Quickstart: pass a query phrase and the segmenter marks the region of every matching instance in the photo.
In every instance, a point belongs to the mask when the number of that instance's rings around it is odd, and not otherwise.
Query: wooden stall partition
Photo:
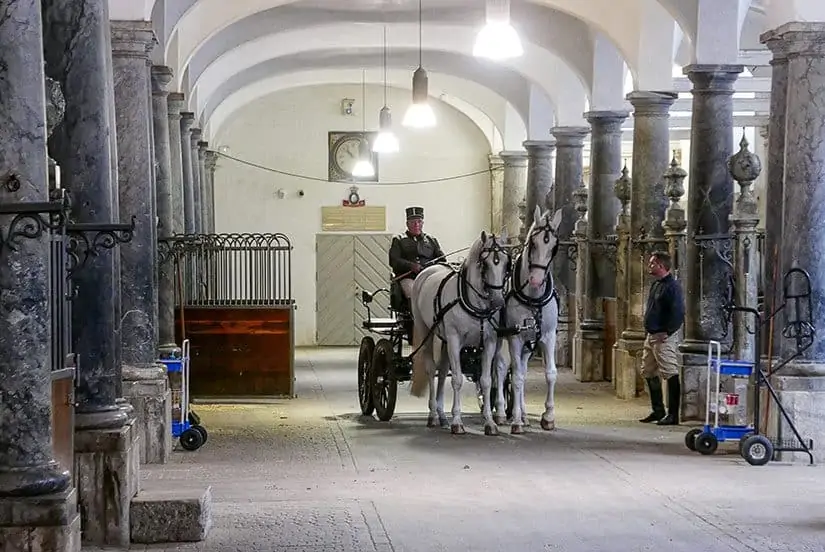
[[[604,327],[604,344],[603,369],[604,379],[607,381],[613,381],[614,376],[613,353],[613,347],[618,338],[617,333],[617,324],[616,299],[607,297],[603,299]]]
[[[294,306],[290,304],[279,307],[187,307],[183,310],[187,337],[190,341],[190,393],[193,398],[205,399],[259,397],[294,397]],[[176,313],[176,341],[182,341],[179,309]]]
[[[51,371],[51,408],[52,442],[55,459],[61,468],[69,471],[72,475],[72,485],[74,485],[75,478],[74,461],[74,439],[75,429],[74,425],[75,403],[74,391],[75,375],[75,368],[72,364],[65,368]]]

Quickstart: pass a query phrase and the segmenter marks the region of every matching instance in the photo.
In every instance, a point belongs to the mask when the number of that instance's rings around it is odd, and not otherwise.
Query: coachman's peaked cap
[[[420,219],[424,219],[424,212],[423,207],[414,206],[406,208],[406,216],[407,220],[419,218]]]

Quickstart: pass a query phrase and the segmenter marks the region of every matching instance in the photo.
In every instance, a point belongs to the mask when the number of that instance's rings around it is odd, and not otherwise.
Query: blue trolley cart
[[[172,436],[179,439],[180,444],[183,449],[190,451],[196,450],[206,443],[208,436],[206,429],[199,424],[199,419],[189,408],[189,376],[190,354],[190,343],[187,338],[182,345],[181,357],[160,360],[166,365],[169,378],[172,398]]]
[[[750,465],[759,466],[769,463],[777,452],[799,452],[808,455],[810,465],[814,463],[812,451],[814,442],[810,439],[803,439],[770,381],[770,376],[776,373],[811,347],[815,340],[816,330],[812,323],[812,309],[810,276],[801,268],[792,268],[783,277],[784,300],[782,305],[763,319],[762,313],[751,307],[740,307],[735,304],[732,283],[728,303],[724,308],[727,318],[736,313],[750,316],[754,330],[747,330],[754,335],[755,361],[731,360],[721,359],[721,344],[715,341],[709,342],[706,419],[704,427],[691,429],[685,436],[685,445],[691,450],[709,456],[716,451],[719,442],[739,439],[739,453]],[[765,324],[781,312],[786,316],[781,337],[795,341],[796,349],[769,372],[760,367],[760,335]],[[722,376],[748,378],[753,397],[752,406],[748,404],[752,421],[751,425],[728,425],[719,423],[720,414],[727,415],[730,407],[738,405],[738,394],[725,394],[726,401],[722,401],[720,381]],[[793,438],[768,437],[760,421],[761,416],[760,399],[763,390],[767,391],[768,399],[777,406],[779,416],[777,433],[782,433],[784,425],[793,434]],[[711,425],[711,404],[715,404],[714,420]],[[711,392],[711,381],[715,374],[715,392]]]

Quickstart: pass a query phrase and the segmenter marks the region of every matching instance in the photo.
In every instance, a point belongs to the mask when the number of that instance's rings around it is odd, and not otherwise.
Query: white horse
[[[413,284],[411,305],[414,322],[413,341],[414,349],[411,394],[421,397],[429,384],[429,406],[428,427],[433,427],[437,416],[442,427],[448,426],[444,408],[444,386],[447,368],[451,368],[453,399],[451,430],[453,434],[465,434],[461,416],[461,390],[464,379],[461,366],[461,349],[468,346],[481,348],[481,383],[486,399],[483,408],[486,435],[497,434],[498,429],[493,421],[489,399],[492,379],[492,366],[498,341],[496,331],[491,320],[505,304],[504,290],[509,273],[510,256],[506,247],[506,231],[499,237],[482,231],[480,238],[475,240],[458,271],[441,264],[427,267],[418,274]],[[438,370],[438,388],[435,387],[436,368],[434,358],[434,336],[438,336],[442,343],[441,354]]]
[[[557,370],[555,362],[556,335],[559,313],[559,299],[555,289],[551,269],[551,263],[557,251],[559,239],[557,231],[562,219],[562,211],[558,209],[551,220],[549,211],[542,214],[540,208],[536,206],[533,222],[526,235],[524,248],[514,261],[514,269],[511,281],[511,290],[508,294],[502,322],[505,327],[519,327],[521,331],[508,335],[510,363],[504,359],[503,338],[499,340],[496,350],[496,362],[498,381],[504,382],[509,364],[513,365],[512,383],[513,403],[511,433],[518,434],[523,433],[523,425],[529,425],[527,420],[524,387],[528,361],[538,345],[541,349],[547,386],[547,393],[544,412],[541,418],[541,429],[550,430],[555,428],[555,414],[554,399]],[[504,386],[499,384],[496,400],[498,414],[504,412]]]

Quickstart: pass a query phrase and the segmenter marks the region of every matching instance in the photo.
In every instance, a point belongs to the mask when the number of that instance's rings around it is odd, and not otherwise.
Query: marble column
[[[172,70],[165,66],[153,66],[151,71],[152,85],[153,138],[155,143],[156,183],[156,195],[158,222],[158,240],[170,238],[174,233],[173,208],[173,187],[170,133],[170,119],[168,107],[168,86],[173,76]],[[158,266],[158,314],[159,358],[169,358],[178,352],[179,348],[175,342],[174,327],[174,276],[173,263],[166,263]]]
[[[686,258],[680,274],[685,294],[684,342],[680,345],[683,388],[682,419],[695,419],[704,416],[707,343],[711,340],[730,343],[730,334],[722,308],[726,300],[729,279],[732,275],[729,266],[730,259],[717,254],[729,245],[729,220],[733,206],[734,185],[726,164],[733,152],[733,101],[734,83],[743,69],[742,65],[691,65],[683,69],[693,83],[690,167],[688,171],[690,176],[687,201],[687,229]]]
[[[170,92],[167,97],[169,146],[170,154],[170,177],[172,234],[175,235],[184,233],[184,190],[183,163],[181,141],[181,110],[184,104],[184,94],[176,92]]]
[[[192,157],[192,126],[194,122],[194,113],[190,112],[181,112],[180,129],[181,136],[183,197],[184,213],[184,230],[186,234],[193,234],[197,232],[196,227],[194,185]]]
[[[763,273],[764,309],[768,312],[774,312],[782,303],[782,276],[781,255],[783,247],[783,209],[785,178],[786,150],[786,121],[789,80],[788,54],[785,41],[773,30],[763,34],[760,39],[773,53],[771,63],[771,93],[768,129],[768,150],[765,189],[765,212],[764,227],[765,231]],[[768,348],[772,345],[771,357],[777,358],[780,354],[775,347],[783,341],[781,324],[774,324],[773,339],[764,338],[763,354],[768,355]]]
[[[5,550],[30,550],[37,545],[36,529],[58,550],[70,550],[65,539],[58,538],[61,529],[79,542],[79,524],[75,523],[72,536],[67,527],[77,515],[70,505],[71,466],[57,466],[51,439],[51,339],[49,235],[48,230],[35,236],[22,236],[13,240],[14,246],[0,249],[0,286],[3,298],[0,310],[0,458],[0,542]],[[44,86],[42,59],[42,24],[39,0],[0,0],[0,42],[0,98],[0,140],[4,147],[0,159],[0,202],[6,207],[29,203],[41,203],[49,201]],[[13,215],[3,215],[0,219],[0,235],[8,239],[13,223],[18,232],[27,222],[34,228],[33,219],[12,223]],[[61,523],[58,513],[48,515],[47,503],[67,516]],[[39,524],[32,520],[49,517]]]
[[[795,268],[807,271],[810,279],[810,321],[817,335],[802,326],[790,325],[797,320],[805,321],[805,299],[797,303],[790,298],[784,314],[777,318],[775,325],[789,334],[774,345],[775,355],[786,360],[797,353],[799,345],[811,345],[784,368],[774,380],[784,406],[804,439],[812,439],[815,444],[825,441],[825,426],[821,423],[825,413],[825,341],[821,337],[825,327],[825,217],[822,210],[825,200],[825,115],[822,108],[825,103],[825,22],[792,22],[775,29],[775,36],[784,43],[788,58],[787,81],[792,84],[787,89],[785,151],[780,278],[780,286],[784,274]],[[792,294],[806,291],[801,275],[796,273],[786,282]],[[796,440],[787,425],[780,422],[779,436],[784,439]],[[781,453],[782,460],[807,461],[807,457],[797,453]],[[818,462],[825,461],[825,450],[815,445],[813,458]],[[771,126],[771,150],[774,137]],[[775,414],[777,410],[774,404],[770,411]]]
[[[594,111],[586,113],[585,118],[591,123],[591,144],[590,181],[588,199],[588,210],[587,239],[589,246],[589,255],[579,254],[579,263],[584,269],[584,290],[578,290],[577,296],[583,300],[583,319],[574,341],[575,357],[582,365],[574,368],[574,373],[578,374],[580,381],[599,381],[606,377],[603,368],[611,355],[613,343],[605,343],[604,299],[616,297],[616,269],[614,243],[608,242],[607,237],[615,233],[616,218],[621,210],[621,204],[614,191],[614,185],[621,172],[622,164],[621,150],[622,140],[622,125],[630,113],[623,111]]]
[[[526,199],[526,212],[532,214],[538,204],[543,212],[548,208],[545,199],[552,192],[554,172],[552,155],[555,149],[555,140],[528,140],[522,143],[528,154],[528,165]]]
[[[527,169],[528,161],[526,152],[520,151],[502,151],[499,155],[504,164],[502,200],[502,230],[506,229],[509,237],[513,238],[520,235],[521,222],[519,218],[519,202],[525,197],[527,182]]]
[[[116,344],[120,337],[120,321],[116,315],[118,307],[119,274],[116,270],[120,247],[99,249],[72,278],[76,294],[72,302],[72,336],[79,369],[75,389],[75,469],[84,541],[93,544],[124,546],[129,542],[129,504],[137,490],[139,473],[137,466],[139,443],[126,410],[116,403],[123,370],[116,360]],[[118,184],[114,176],[117,170],[115,113],[112,71],[112,52],[107,0],[43,0],[45,72],[61,84],[66,104],[65,119],[55,130],[50,141],[51,155],[60,166],[63,185],[71,193],[73,222],[102,225],[119,221],[117,205]]]
[[[504,166],[503,161],[497,154],[491,154],[488,156],[490,165],[490,183],[491,205],[491,217],[490,228],[493,233],[499,234],[503,226],[502,199],[503,201],[503,178]]]
[[[669,109],[678,97],[678,93],[646,91],[633,91],[626,96],[634,108],[634,129],[632,163],[633,168],[631,198],[630,243],[626,266],[627,302],[624,307],[626,326],[617,342],[615,354],[615,376],[625,382],[639,381],[642,351],[645,334],[643,323],[644,307],[651,280],[647,272],[647,258],[653,250],[668,249],[662,225],[668,203],[663,176],[669,165],[670,153]],[[627,385],[622,389],[617,389],[617,396],[626,399],[634,398],[626,392],[634,390],[632,385]]]
[[[206,184],[207,224],[207,229],[208,233],[215,233],[215,197],[214,193],[215,183],[215,174],[217,166],[218,156],[216,152],[208,150],[205,154],[205,171],[207,186]]]
[[[574,198],[574,192],[583,185],[583,150],[584,140],[590,131],[588,127],[553,127],[550,132],[556,138],[556,155],[555,182],[553,194],[553,206],[555,210],[562,210],[562,221],[558,230],[561,240],[572,242],[574,226],[577,219]],[[575,310],[571,308],[575,292],[575,263],[568,253],[569,248],[561,247],[553,265],[555,283],[561,304],[556,347],[556,365],[561,368],[572,368],[572,348],[575,331],[573,321]]]
[[[142,21],[111,21],[118,155],[120,219],[125,220],[132,217],[136,219],[136,230],[131,246],[122,250],[120,279],[122,310],[120,328],[124,386],[124,395],[136,411],[136,431],[141,437],[140,459],[144,463],[166,462],[171,452],[171,416],[170,393],[165,367],[158,362],[158,297],[157,242],[157,202],[153,168],[156,162],[152,146],[154,135],[152,82],[149,55],[156,42],[151,23]],[[168,183],[168,172],[163,172],[164,180]],[[170,72],[161,78],[171,77]],[[160,118],[167,119],[165,112]]]
[[[202,188],[201,183],[202,167],[201,158],[199,152],[199,144],[201,140],[202,132],[201,128],[192,128],[191,133],[191,140],[190,144],[191,152],[193,200],[193,217],[195,233],[203,233],[202,212]]]
[[[208,150],[208,141],[198,141],[198,158],[200,170],[200,216],[202,233],[206,234],[210,233],[209,212],[209,177],[206,165],[206,154]]]

